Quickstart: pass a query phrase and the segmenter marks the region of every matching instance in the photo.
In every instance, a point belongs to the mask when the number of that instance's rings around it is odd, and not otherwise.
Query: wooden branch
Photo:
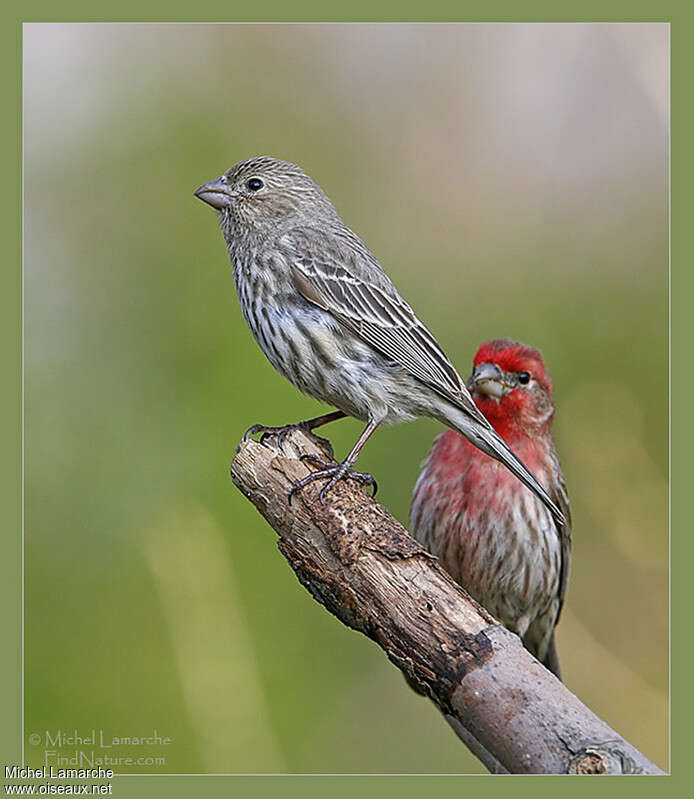
[[[342,622],[372,638],[403,673],[413,687],[434,701],[453,727],[491,771],[516,773],[659,774],[663,772],[591,711],[522,647],[519,638],[504,628],[445,573],[433,556],[424,550],[392,516],[353,480],[338,484],[322,505],[316,497],[324,482],[314,481],[288,502],[289,487],[312,469],[300,456],[309,453],[331,458],[328,443],[295,429],[284,441],[281,450],[276,437],[266,437],[264,444],[253,441],[240,444],[230,471],[233,481],[279,535],[278,546],[299,579],[312,595]]]

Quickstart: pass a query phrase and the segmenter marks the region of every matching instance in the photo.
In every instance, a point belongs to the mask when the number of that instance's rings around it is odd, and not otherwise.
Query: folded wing
[[[298,237],[312,236],[313,231],[296,230],[284,236],[283,244],[295,244],[287,254],[296,288],[309,301],[329,312],[342,324],[387,358],[396,363],[447,400],[464,410],[485,427],[490,427],[472,400],[461,378],[430,332],[401,297],[366,247],[355,250],[353,244],[347,253],[339,240],[332,247],[322,234],[319,248],[307,246],[308,242],[292,241]],[[306,256],[305,252],[320,252],[320,257]]]

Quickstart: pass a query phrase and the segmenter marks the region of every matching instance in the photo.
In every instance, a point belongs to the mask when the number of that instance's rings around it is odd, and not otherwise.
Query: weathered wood
[[[251,500],[279,536],[278,547],[308,591],[344,624],[369,636],[403,672],[411,685],[434,701],[457,732],[492,771],[518,773],[556,773],[663,774],[661,770],[601,720],[522,647],[519,638],[501,626],[441,569],[436,559],[411,537],[405,528],[353,481],[339,483],[322,504],[317,500],[322,481],[313,482],[288,502],[289,488],[312,469],[300,456],[311,453],[331,457],[328,443],[294,429],[280,445],[276,437],[241,443],[231,468],[232,481]]]

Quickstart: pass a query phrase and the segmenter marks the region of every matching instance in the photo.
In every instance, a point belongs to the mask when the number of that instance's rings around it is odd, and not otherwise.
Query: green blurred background
[[[127,773],[370,772],[479,772],[431,704],[415,695],[374,644],[343,627],[303,590],[275,547],[275,535],[230,483],[227,469],[240,435],[250,424],[295,421],[322,412],[272,370],[244,326],[216,216],[191,193],[241,158],[264,153],[298,162],[326,189],[347,223],[363,238],[466,376],[477,345],[490,337],[511,336],[541,348],[554,380],[557,405],[555,432],[571,496],[574,520],[573,582],[557,636],[566,682],[589,706],[664,768],[668,760],[668,222],[667,218],[668,28],[662,24],[598,25],[30,25],[24,27],[25,289],[25,744],[30,765],[54,764],[78,751],[123,758],[114,770]],[[406,523],[410,491],[438,425],[423,421],[379,431],[365,449],[359,466],[378,475],[381,502]],[[326,428],[338,454],[348,451],[360,427],[351,419]],[[171,742],[105,746],[113,737],[154,735]],[[45,731],[87,739],[53,745]]]

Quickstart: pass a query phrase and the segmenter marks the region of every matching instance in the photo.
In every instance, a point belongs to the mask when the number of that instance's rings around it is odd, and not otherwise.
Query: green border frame
[[[3,468],[0,486],[3,518],[0,561],[0,620],[4,640],[0,662],[0,766],[4,783],[4,764],[19,762],[21,755],[21,557],[22,488],[21,475],[22,430],[21,336],[22,330],[21,217],[21,23],[35,21],[169,21],[173,22],[286,21],[593,22],[598,21],[671,22],[671,273],[671,431],[671,446],[672,612],[672,690],[676,699],[671,721],[670,761],[672,772],[659,789],[680,790],[688,782],[684,756],[691,735],[685,709],[691,706],[692,688],[681,675],[679,664],[686,663],[689,648],[686,631],[676,635],[688,599],[682,573],[692,561],[692,538],[686,534],[681,498],[693,472],[684,455],[692,450],[692,428],[685,415],[694,382],[687,345],[693,339],[689,301],[694,295],[691,270],[687,268],[686,225],[691,226],[691,192],[686,191],[692,177],[692,91],[687,75],[694,74],[693,59],[694,11],[683,4],[644,2],[608,2],[559,5],[547,2],[475,4],[448,1],[428,3],[424,9],[409,0],[396,4],[358,1],[336,7],[312,0],[285,5],[278,0],[244,5],[217,1],[191,6],[182,2],[121,2],[109,11],[84,2],[63,3],[59,11],[44,0],[28,7],[5,6],[0,27],[5,129],[3,133],[3,229],[4,266],[0,271],[0,340],[5,378],[0,384]],[[465,789],[458,781],[481,777],[425,777],[345,776],[318,776],[310,777],[114,777],[114,795],[129,796],[206,797],[236,793],[244,797],[274,793],[342,797],[369,790],[378,795],[394,792],[401,798]],[[630,798],[654,787],[642,784],[652,776],[618,787],[611,779],[608,791],[629,791]],[[537,792],[544,777],[506,777],[517,781],[512,790]],[[560,791],[570,793],[586,790],[566,781]],[[491,791],[508,789],[503,781]],[[644,390],[655,390],[644,381]]]

